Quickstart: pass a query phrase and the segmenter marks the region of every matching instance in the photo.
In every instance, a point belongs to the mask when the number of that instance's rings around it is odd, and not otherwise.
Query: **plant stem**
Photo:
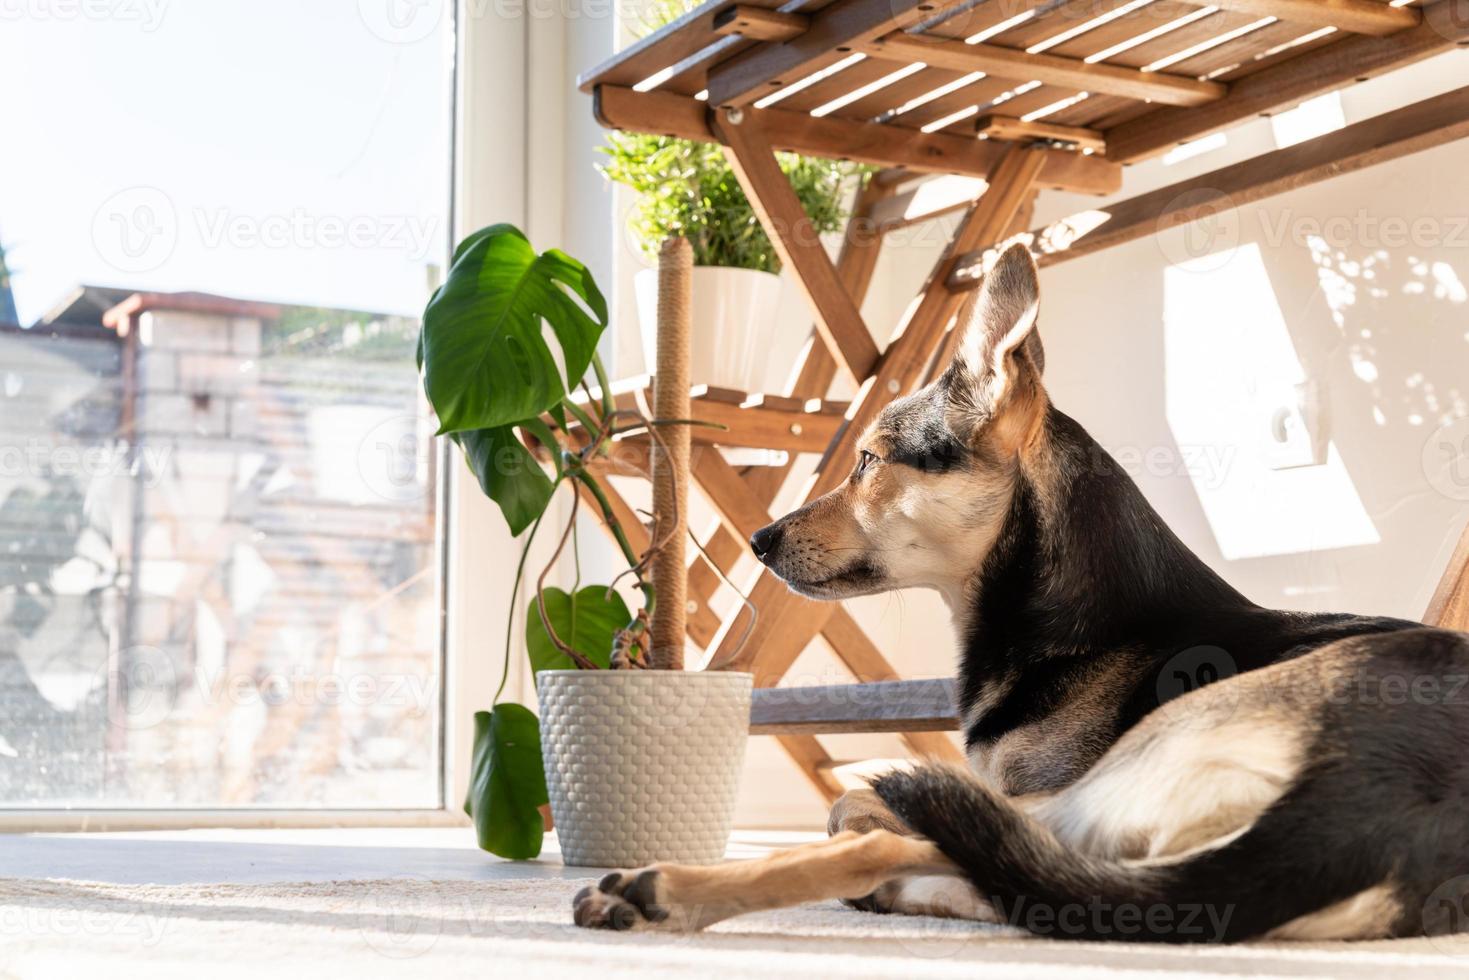
[[[566,409],[587,432],[590,438],[595,438],[596,433],[600,430],[599,424],[584,410],[574,403],[569,395],[563,399],[563,404]]]
[[[605,367],[600,359],[600,354],[594,351],[592,359],[592,364],[602,397],[602,413],[604,418],[610,418],[616,411],[615,400],[611,391],[611,385]]]
[[[497,704],[507,683],[513,640],[515,616],[518,604],[519,590],[531,546],[544,517],[544,511],[536,519],[523,545],[517,568],[511,593],[509,613],[507,619],[504,661],[501,680],[492,701],[492,708]],[[559,475],[553,488],[561,482]]]
[[[637,566],[640,560],[627,537],[619,521],[613,512],[609,501],[596,479],[585,468],[576,468],[573,474],[589,491],[597,503],[603,519],[611,530],[625,559],[630,566]],[[653,616],[656,605],[656,593],[651,582],[639,576],[639,585],[644,596],[644,608],[649,619]]]

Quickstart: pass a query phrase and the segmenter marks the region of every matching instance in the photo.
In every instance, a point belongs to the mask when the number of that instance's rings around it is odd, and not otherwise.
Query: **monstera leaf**
[[[488,712],[475,712],[475,730],[468,797],[464,809],[474,822],[480,848],[508,859],[532,859],[540,854],[545,827],[540,809],[549,802],[540,747],[538,719],[527,708],[513,703],[501,703]]]
[[[552,495],[554,484],[517,436],[512,425],[451,433],[451,437],[463,450],[467,464],[478,480],[484,493],[498,504],[513,534],[517,536],[534,522],[545,509]]]
[[[608,668],[615,634],[630,623],[631,615],[622,597],[605,586],[593,585],[571,594],[552,586],[543,591],[546,614],[559,638],[590,660],[599,668]],[[547,632],[536,600],[532,599],[526,618],[526,644],[533,671],[552,669],[573,669],[577,666],[569,657],[555,646]]]
[[[587,371],[608,317],[606,302],[584,264],[556,249],[537,254],[523,234],[513,226],[501,224],[477,232],[458,246],[447,278],[426,307],[420,347],[425,392],[440,421],[440,433],[500,428],[538,417],[556,405]],[[547,325],[559,344],[564,377],[541,325]]]

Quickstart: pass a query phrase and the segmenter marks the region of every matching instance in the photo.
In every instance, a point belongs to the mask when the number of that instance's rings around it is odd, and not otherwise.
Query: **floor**
[[[594,871],[563,866],[553,833],[539,859],[527,862],[500,861],[478,849],[467,827],[417,829],[199,830],[121,833],[0,835],[0,874],[7,878],[59,878],[120,884],[203,884],[225,882],[245,884],[383,879],[407,874],[429,880],[478,881],[585,878]],[[729,858],[751,857],[825,836],[791,831],[739,831],[730,843]]]
[[[212,831],[0,836],[0,980],[49,980],[73,976],[180,978],[320,976],[326,970],[358,980],[409,975],[448,978],[597,976],[759,978],[900,978],[1053,977],[1105,980],[1121,977],[1358,977],[1376,980],[1404,975],[1469,977],[1469,941],[1425,939],[1349,944],[1279,944],[1194,948],[1047,941],[999,927],[925,917],[879,916],[853,911],[832,902],[743,916],[693,936],[580,930],[570,924],[570,897],[600,872],[562,866],[553,843],[537,862],[506,863],[479,852],[465,828],[411,830]],[[732,858],[751,857],[816,836],[782,832],[740,832],[731,843]]]

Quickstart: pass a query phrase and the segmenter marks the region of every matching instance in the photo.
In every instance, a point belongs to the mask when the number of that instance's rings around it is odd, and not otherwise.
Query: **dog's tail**
[[[1043,824],[961,770],[943,765],[887,774],[873,781],[873,788],[886,805],[914,831],[932,840],[966,875],[1003,920],[1037,933],[1062,938],[1168,942],[1232,942],[1258,935],[1310,909],[1291,909],[1292,901],[1260,900],[1262,889],[1270,889],[1268,869],[1292,865],[1283,853],[1282,835],[1253,827],[1216,849],[1201,851],[1171,862],[1123,862],[1099,859],[1066,847]]]

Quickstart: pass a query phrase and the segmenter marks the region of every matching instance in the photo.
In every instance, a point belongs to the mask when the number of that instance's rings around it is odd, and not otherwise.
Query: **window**
[[[446,257],[450,165],[448,22],[377,17],[373,4],[172,4],[119,0],[108,4],[18,4],[0,14],[0,80],[13,97],[0,123],[0,607],[0,808],[437,808],[443,801],[435,458],[413,362],[419,312]]]

